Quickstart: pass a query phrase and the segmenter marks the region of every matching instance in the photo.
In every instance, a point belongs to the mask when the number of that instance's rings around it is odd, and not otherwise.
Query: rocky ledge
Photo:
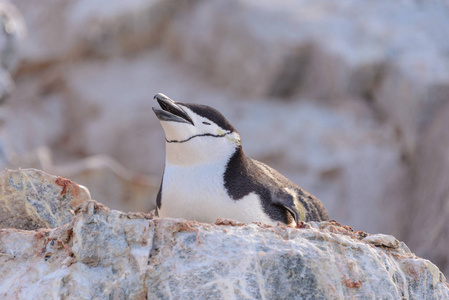
[[[368,298],[397,299],[449,299],[449,287],[443,275],[434,264],[413,254],[406,245],[391,236],[358,232],[334,222],[302,223],[295,228],[282,226],[273,227],[261,224],[244,224],[229,220],[219,220],[213,225],[177,219],[159,218],[144,213],[127,213],[111,210],[86,196],[74,202],[72,194],[84,190],[75,183],[34,170],[4,171],[1,183],[1,215],[15,216],[11,198],[16,208],[23,204],[24,220],[32,216],[38,221],[40,214],[44,219],[62,209],[74,214],[66,219],[68,223],[52,228],[48,222],[34,222],[29,224],[48,224],[39,229],[27,230],[12,228],[0,228],[0,297],[7,299],[242,299],[338,299]],[[78,206],[72,210],[66,206],[79,202]],[[44,207],[45,213],[40,213],[36,207]],[[6,203],[10,204],[10,209],[5,211]],[[14,178],[21,178],[21,185]],[[59,202],[65,208],[57,208]],[[30,190],[36,196],[30,197]]]

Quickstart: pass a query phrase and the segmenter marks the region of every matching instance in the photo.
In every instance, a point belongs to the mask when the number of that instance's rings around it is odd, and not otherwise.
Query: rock
[[[15,6],[8,1],[1,1],[0,4],[0,105],[3,106],[5,101],[10,95],[14,89],[15,86],[11,74],[15,72],[18,64],[19,58],[18,50],[26,32],[22,16]],[[9,142],[5,136],[4,124],[7,114],[1,106],[0,111],[0,167],[4,166],[8,163],[10,147]]]
[[[68,108],[62,93],[50,92],[46,91],[43,86],[42,79],[49,75],[43,72],[38,80],[28,77],[21,77],[16,79],[17,90],[8,98],[8,102],[1,108],[4,113],[4,130],[3,135],[8,147],[8,159],[11,160],[12,156],[23,155],[39,147],[56,144],[64,137],[69,125],[66,120],[65,112]]]
[[[0,289],[2,297],[21,299],[54,299],[63,297],[82,299],[166,299],[171,297],[181,299],[217,299],[240,298],[294,299],[315,298],[325,299],[344,298],[367,298],[446,299],[449,295],[449,288],[442,273],[430,262],[400,248],[376,247],[359,239],[352,230],[332,222],[317,223],[319,228],[307,227],[297,228],[251,224],[247,225],[224,220],[219,221],[220,225],[199,223],[177,219],[161,218],[152,219],[145,214],[125,214],[118,211],[112,211],[93,201],[86,201],[77,209],[75,217],[71,223],[52,229],[41,229],[35,232],[6,229],[0,229]]]
[[[417,77],[426,76],[444,78],[447,71],[444,55],[448,45],[446,39],[439,39],[434,36],[448,36],[447,5],[431,3],[422,4],[411,1],[392,3],[386,0],[366,3],[353,0],[343,3],[329,3],[325,1],[300,2],[286,1],[272,3],[268,1],[238,0],[227,1],[216,0],[200,3],[174,20],[166,36],[164,46],[183,61],[198,67],[219,82],[247,94],[262,96],[269,95],[287,97],[299,92],[319,98],[334,100],[346,95],[370,96],[389,70],[384,68],[385,64],[411,69],[422,66],[422,72],[412,72]]]
[[[0,37],[0,62],[3,71],[10,72],[14,72],[18,66],[19,58],[19,50],[26,34],[26,30],[24,20],[22,15],[19,11],[10,1],[2,0],[0,3],[1,24],[2,30]]]
[[[65,57],[69,56],[71,51],[73,53],[78,41],[68,34],[69,30],[65,21],[67,18],[65,10],[70,7],[70,1],[60,0],[41,3],[44,4],[36,8],[31,1],[21,0],[15,0],[14,2],[18,9],[23,14],[28,34],[21,48],[20,54],[22,59],[22,64],[20,72],[41,70],[53,62],[62,60]],[[26,62],[26,66],[23,66],[24,62]]]
[[[376,246],[381,246],[391,248],[398,248],[399,244],[399,241],[394,237],[390,235],[378,234],[374,235],[372,235],[364,238],[363,241],[372,244]]]
[[[130,171],[120,164],[110,156],[104,155],[91,156],[84,159],[79,159],[73,162],[63,163],[55,165],[53,159],[52,151],[46,147],[41,147],[24,155],[16,155],[12,156],[9,167],[14,168],[19,168],[24,165],[28,167],[41,169],[48,173],[57,174],[67,178],[71,178],[76,182],[90,187],[89,191],[93,198],[111,208],[123,211],[136,211],[148,212],[156,207],[156,196],[159,189],[161,179],[158,177],[152,177]]]
[[[0,228],[12,228],[32,230],[42,228],[54,228],[70,222],[74,215],[73,209],[85,201],[90,199],[89,191],[83,186],[81,186],[68,179],[47,174],[45,172],[33,169],[24,169],[20,170],[5,170],[0,173]]]
[[[417,253],[435,262],[444,271],[449,275],[449,252],[447,251],[449,244],[449,225],[447,221],[449,217],[449,190],[448,186],[449,178],[449,157],[448,153],[449,145],[449,103],[447,103],[439,109],[437,115],[424,132],[423,137],[418,146],[416,161],[413,166],[414,183],[411,187],[411,195],[409,200],[407,210],[403,213],[409,216],[403,225],[402,232],[411,248]]]
[[[112,5],[107,1],[98,1],[92,6],[92,2],[87,0],[77,2],[67,10],[68,16],[66,23],[73,33],[73,38],[82,42],[86,51],[91,55],[107,56],[120,54],[131,53],[157,45],[164,36],[166,29],[177,15],[187,10],[198,1],[188,1],[170,0],[166,1],[150,0],[141,0],[122,2],[118,2]]]
[[[111,208],[123,211],[144,212],[148,212],[156,208],[156,197],[160,184],[160,178],[155,176],[150,177],[145,175],[133,172],[125,168],[115,160],[108,156],[104,155],[96,155],[70,164],[55,166],[52,168],[53,172],[75,180],[81,184],[89,186],[92,197]]]
[[[93,57],[111,56],[132,53],[153,46],[159,42],[163,36],[167,25],[180,11],[187,10],[195,1],[173,1],[139,0],[120,2],[112,4],[108,1],[96,1],[94,5],[89,1],[78,1],[74,3],[66,0],[60,0],[43,3],[39,8],[33,7],[33,2],[28,0],[16,0],[15,3],[24,16],[29,33],[21,52],[22,60],[21,73],[38,71],[67,60],[72,61],[88,56]]]

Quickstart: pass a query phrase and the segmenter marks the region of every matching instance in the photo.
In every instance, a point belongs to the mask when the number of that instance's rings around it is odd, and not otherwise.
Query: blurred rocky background
[[[148,211],[153,208],[165,158],[163,132],[151,109],[154,94],[161,92],[178,101],[208,104],[220,110],[240,132],[247,155],[269,164],[322,200],[332,218],[357,230],[391,234],[406,242],[414,253],[429,259],[448,275],[449,271],[449,87],[449,1],[371,1],[349,0],[345,1],[187,0],[74,1],[64,0],[15,0],[11,2],[0,0],[0,127],[0,163],[3,168],[38,168],[73,180],[88,187],[93,198],[112,208],[128,211]]]

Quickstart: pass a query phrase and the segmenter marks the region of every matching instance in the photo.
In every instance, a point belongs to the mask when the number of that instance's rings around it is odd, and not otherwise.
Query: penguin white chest
[[[237,200],[232,199],[228,194],[224,185],[223,175],[225,170],[223,166],[215,165],[175,166],[167,164],[164,173],[161,198],[161,206],[159,210],[159,216],[164,217],[181,218],[203,222],[213,223],[218,218],[227,218],[246,223],[256,222],[256,221],[274,225],[277,223],[270,219],[264,211],[258,195],[254,193],[250,193],[241,199]]]

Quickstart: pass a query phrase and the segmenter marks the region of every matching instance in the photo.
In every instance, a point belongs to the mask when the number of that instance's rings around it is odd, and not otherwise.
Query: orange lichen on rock
[[[361,280],[357,280],[345,278],[342,282],[344,284],[349,288],[360,288],[362,286],[362,282]]]
[[[76,197],[79,196],[80,190],[80,189],[79,185],[72,181],[68,179],[58,176],[58,177],[55,182],[58,185],[62,187],[61,196],[65,194],[67,191],[68,190],[72,195]]]

